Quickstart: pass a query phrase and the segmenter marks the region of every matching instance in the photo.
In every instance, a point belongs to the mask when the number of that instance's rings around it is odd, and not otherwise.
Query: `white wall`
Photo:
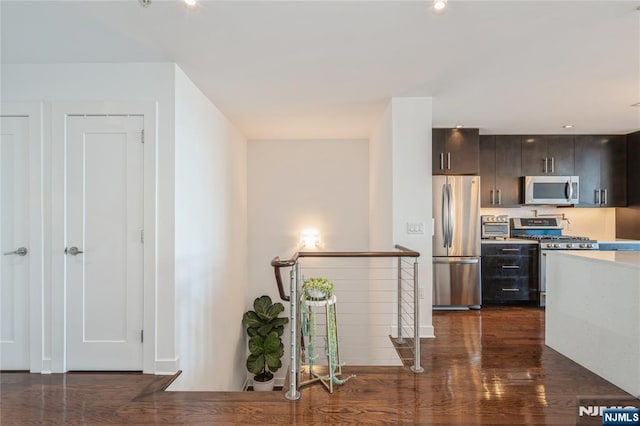
[[[250,295],[247,303],[252,302],[254,297],[264,294],[278,296],[270,262],[274,256],[287,257],[299,249],[300,233],[305,228],[316,228],[320,231],[323,251],[359,251],[368,249],[368,143],[364,140],[307,140],[265,141],[253,140],[248,142],[248,199]]]
[[[274,301],[280,300],[270,262],[273,257],[287,258],[299,248],[300,231],[313,226],[319,230],[322,242],[322,249],[329,251],[363,251],[369,247],[368,233],[369,229],[368,198],[369,189],[368,170],[368,142],[363,140],[253,140],[248,142],[248,168],[249,292],[245,307],[250,308],[254,298],[266,294],[271,296]],[[286,372],[284,368],[275,373],[281,378]],[[285,347],[288,347],[288,332],[285,332]]]
[[[431,98],[393,98],[388,106],[371,138],[370,178],[372,182],[370,212],[371,221],[370,226],[372,249],[379,250],[394,244],[400,244],[421,253],[419,260],[419,286],[424,295],[420,302],[421,326],[420,334],[425,337],[433,336],[432,315],[432,248],[431,225],[432,212],[431,199],[431,153],[432,103]],[[407,235],[407,222],[425,222],[425,235]]]
[[[61,101],[80,101],[155,102],[157,106],[155,121],[157,125],[157,202],[156,288],[157,330],[153,356],[156,364],[169,371],[177,364],[175,349],[173,308],[174,304],[174,95],[174,64],[56,64],[52,65],[24,64],[20,65],[2,65],[0,92],[4,101],[45,101],[43,165],[44,169],[43,179],[44,243],[44,282],[43,287],[44,311],[43,364],[51,363],[52,351],[52,324],[63,320],[60,312],[53,312],[52,300],[61,296],[51,293],[51,272],[62,259],[58,247],[51,247],[51,236],[54,228],[60,227],[61,223],[52,223],[51,216],[52,205],[58,201],[59,194],[51,194],[51,154],[50,113],[51,105]]]
[[[432,240],[431,232],[432,204],[431,200],[432,176],[431,164],[432,148],[432,98],[393,98],[391,102],[393,189],[393,227],[394,243],[402,245],[422,253],[419,259],[419,287],[423,290],[424,298],[420,300],[421,327],[420,335],[426,337],[433,336],[432,315]],[[407,234],[407,222],[425,222],[425,235]]]
[[[370,181],[369,194],[369,220],[370,250],[379,251],[390,250],[393,246],[393,196],[392,139],[391,105],[389,103],[377,127],[371,136],[369,146],[369,177]]]
[[[175,283],[177,347],[182,373],[169,390],[239,391],[244,383],[246,342],[240,320],[246,308],[247,292],[246,140],[188,78],[180,69],[176,67],[175,108],[176,121],[175,134]]]

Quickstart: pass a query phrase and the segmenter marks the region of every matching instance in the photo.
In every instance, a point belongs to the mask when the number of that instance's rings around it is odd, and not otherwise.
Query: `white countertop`
[[[538,244],[538,242],[534,240],[521,239],[517,238],[510,238],[508,239],[482,239],[481,242],[483,244]]]
[[[562,256],[574,256],[605,263],[632,267],[636,269],[640,270],[640,252],[634,251],[593,251],[589,250],[583,251],[573,250],[562,250],[558,251],[548,251],[547,255],[552,254]]]
[[[640,312],[640,252],[621,251],[557,251],[547,250],[546,273],[545,344],[614,384],[632,395],[640,396]]]
[[[599,243],[618,243],[622,244],[627,243],[640,243],[640,240],[624,239],[615,238],[613,239],[598,240]]]

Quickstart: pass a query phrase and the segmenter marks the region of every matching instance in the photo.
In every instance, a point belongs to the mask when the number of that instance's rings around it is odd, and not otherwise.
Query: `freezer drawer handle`
[[[500,290],[507,292],[517,292],[520,290],[516,288],[503,288]]]
[[[518,269],[521,268],[517,265],[502,265],[502,269]]]
[[[503,252],[517,252],[521,250],[518,248],[504,248],[500,250]]]
[[[480,260],[476,258],[472,259],[461,258],[451,257],[450,257],[442,259],[438,258],[433,258],[433,263],[436,264],[478,264]]]

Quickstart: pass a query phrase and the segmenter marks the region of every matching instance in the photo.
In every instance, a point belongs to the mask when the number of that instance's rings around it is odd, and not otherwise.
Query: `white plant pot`
[[[318,289],[312,288],[310,288],[306,290],[308,297],[316,299],[325,299],[327,294],[323,291]]]
[[[264,382],[261,382],[254,379],[253,382],[253,390],[256,391],[273,391],[275,379],[275,377],[272,377],[272,379],[268,381]]]

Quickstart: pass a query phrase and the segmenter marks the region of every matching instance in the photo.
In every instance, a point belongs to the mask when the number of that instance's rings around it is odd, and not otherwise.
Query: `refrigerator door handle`
[[[454,220],[452,212],[452,194],[451,185],[447,183],[448,203],[448,229],[449,227],[448,248],[452,247],[452,239],[454,231]]]
[[[447,221],[445,211],[446,213],[446,198],[447,194],[446,189],[446,184],[443,184],[442,197],[441,209],[442,211],[442,225],[443,247],[447,248],[447,230],[448,224],[445,222]]]

